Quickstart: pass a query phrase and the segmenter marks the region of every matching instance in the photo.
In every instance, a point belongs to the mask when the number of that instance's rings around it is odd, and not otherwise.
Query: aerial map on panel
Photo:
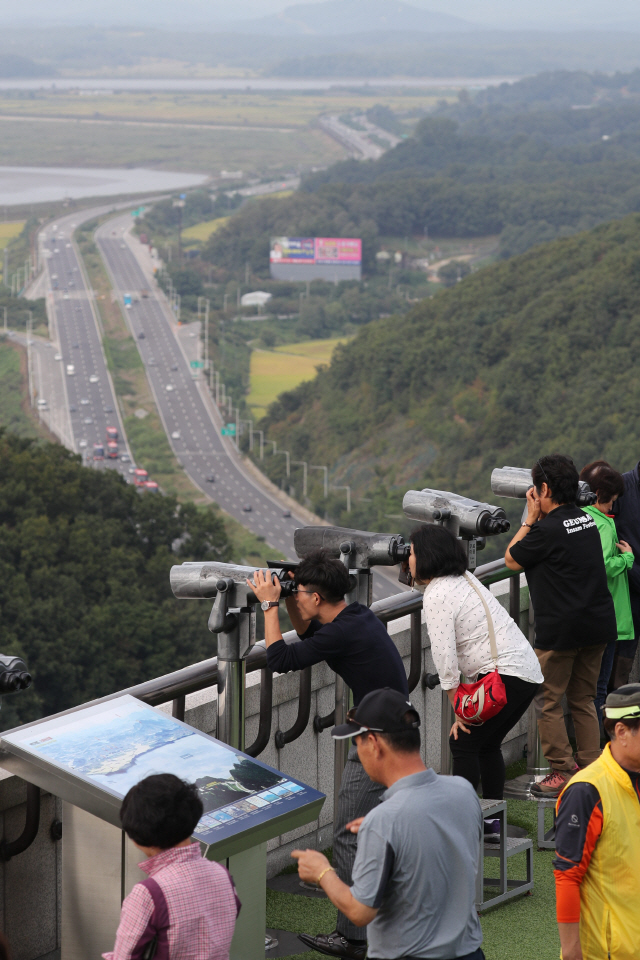
[[[319,794],[309,788],[207,736],[143,704],[134,698],[126,696],[59,721],[46,722],[20,734],[7,737],[9,743],[18,735],[21,747],[122,798],[132,786],[148,775],[169,772],[197,785],[204,807],[204,814],[195,833],[200,838],[212,843],[216,831],[235,822],[258,816],[262,821],[283,811],[283,801],[314,800]]]

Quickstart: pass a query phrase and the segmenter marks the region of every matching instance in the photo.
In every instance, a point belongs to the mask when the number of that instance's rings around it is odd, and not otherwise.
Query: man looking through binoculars
[[[408,697],[408,686],[402,659],[383,625],[367,607],[357,602],[348,604],[344,598],[350,588],[350,575],[342,563],[321,550],[310,554],[298,564],[294,576],[296,592],[286,599],[287,611],[300,640],[291,644],[284,643],[277,613],[282,584],[268,571],[257,570],[250,584],[265,613],[265,635],[268,667],[279,673],[302,669],[324,661],[352,689],[355,707],[370,692],[389,686]],[[380,802],[384,787],[370,780],[359,761],[356,747],[351,747],[341,785],[337,809],[334,815],[333,864],[339,878],[349,885],[357,846],[357,836],[346,829],[347,823],[364,816]],[[364,960],[366,949],[364,929],[355,925],[339,911],[336,930],[332,934],[300,935],[302,941],[313,949],[330,956]]]

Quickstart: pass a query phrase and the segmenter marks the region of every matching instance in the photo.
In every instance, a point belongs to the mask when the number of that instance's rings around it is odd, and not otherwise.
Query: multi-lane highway
[[[287,557],[294,558],[293,531],[307,521],[293,509],[289,512],[268,490],[251,477],[231,442],[220,436],[221,423],[214,404],[193,378],[186,354],[180,342],[177,323],[150,273],[151,265],[143,269],[144,262],[135,252],[136,239],[129,237],[130,216],[119,216],[105,222],[96,232],[96,242],[101,252],[117,296],[123,305],[125,293],[131,295],[132,305],[123,311],[137,345],[168,437],[175,454],[194,483],[216,501],[220,507]],[[394,578],[375,573],[374,589],[376,599],[399,592],[400,588]]]
[[[78,219],[78,214],[56,220],[40,233],[39,242],[47,278],[48,293],[53,305],[54,339],[58,350],[56,363],[60,372],[58,379],[52,374],[50,354],[45,358],[40,357],[41,350],[36,353],[35,361],[43,368],[35,371],[41,384],[50,383],[51,396],[45,396],[46,387],[40,388],[49,409],[49,417],[67,425],[67,440],[63,430],[56,430],[61,439],[95,465],[118,470],[129,477],[130,457],[113,387],[107,368],[91,292],[86,283],[81,262],[72,239]],[[117,459],[93,460],[94,444],[102,443],[106,454],[106,426],[115,426],[119,435],[119,455]],[[69,419],[60,417],[59,405],[62,394]]]

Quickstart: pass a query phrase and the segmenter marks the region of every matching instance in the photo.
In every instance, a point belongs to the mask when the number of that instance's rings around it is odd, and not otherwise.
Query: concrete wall
[[[50,830],[53,819],[62,819],[62,803],[57,799],[43,792],[39,833],[33,846],[7,863],[0,864],[0,923],[11,944],[14,960],[60,960],[61,870],[62,841],[51,840]],[[278,751],[273,743],[276,730],[290,728],[297,715],[299,674],[274,675],[272,732],[268,748],[259,756],[263,761],[325,793],[327,798],[318,821],[271,841],[268,848],[268,875],[272,876],[291,863],[290,852],[296,846],[308,846],[323,849],[331,845],[333,810],[333,746],[328,729],[316,735],[310,724],[302,737]],[[420,683],[412,694],[412,701],[421,715],[424,761],[438,771],[440,763],[440,726],[442,695],[440,688],[424,691]],[[0,825],[5,839],[14,840],[22,831],[25,820],[26,782],[0,771]],[[217,690],[209,688],[187,697],[185,722],[215,736],[217,713]],[[325,664],[313,667],[311,717],[329,714],[334,706],[334,675]],[[257,734],[259,715],[260,672],[249,675],[247,681],[246,742],[251,743]],[[410,659],[410,619],[406,617],[389,625],[389,630],[403,658],[408,674]],[[526,716],[510,734],[503,746],[506,763],[510,763],[522,756],[527,734]],[[423,624],[422,633],[422,670],[433,671],[429,637]],[[528,591],[522,577],[521,592],[521,627],[526,634],[528,617]],[[491,589],[508,609],[508,583],[498,583]],[[638,680],[640,656],[636,661],[632,678]],[[171,704],[156,708],[170,714]]]

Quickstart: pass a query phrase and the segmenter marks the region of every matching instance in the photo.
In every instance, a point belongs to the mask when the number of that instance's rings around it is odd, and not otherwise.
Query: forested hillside
[[[408,486],[429,485],[487,498],[491,471],[496,465],[528,465],[546,451],[570,453],[579,465],[601,456],[625,470],[640,458],[640,378],[640,214],[576,236],[553,242],[472,275],[451,290],[424,301],[403,317],[374,321],[335,353],[332,363],[314,381],[280,397],[267,416],[268,436],[295,459],[330,465],[332,483],[352,485],[355,512],[339,515],[343,524],[388,527]],[[277,481],[283,457],[265,458],[265,466]],[[321,493],[314,486],[314,501],[321,508]]]
[[[459,104],[445,105],[419,123],[413,134],[376,161],[344,161],[309,176],[292,198],[247,204],[212,236],[202,252],[203,259],[229,271],[243,271],[247,262],[256,276],[268,274],[269,236],[358,236],[363,238],[364,269],[371,273],[381,238],[431,235],[442,238],[501,234],[501,255],[508,258],[542,242],[574,233],[640,209],[640,72],[612,77],[567,72],[540,76],[479,93],[475,98],[463,93]]]
[[[113,471],[82,468],[80,459],[58,445],[37,443],[0,431],[0,653],[23,655],[34,676],[34,688],[22,694],[3,698],[1,718],[2,729],[86,701],[215,655],[215,640],[206,628],[206,613],[202,604],[175,601],[169,587],[169,568],[184,559],[230,559],[231,549],[219,513],[176,502],[175,497],[142,496]]]

